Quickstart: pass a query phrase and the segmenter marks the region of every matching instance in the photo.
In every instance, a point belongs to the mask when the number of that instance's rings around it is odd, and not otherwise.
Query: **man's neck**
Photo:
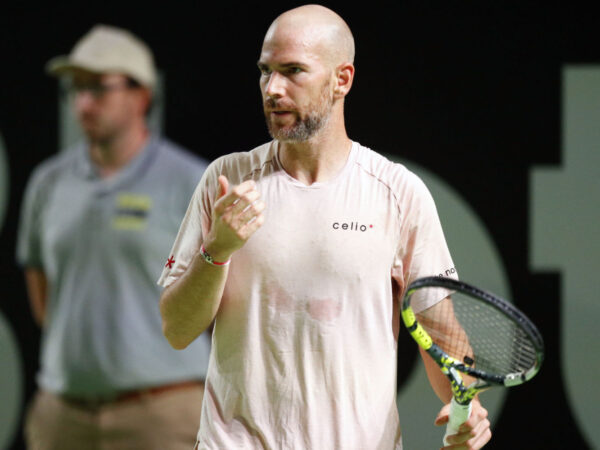
[[[109,140],[103,141],[93,141],[89,143],[89,148],[91,160],[97,168],[99,173],[102,178],[107,178],[113,175],[135,158],[143,149],[149,136],[149,130],[144,126],[132,128],[132,129]]]
[[[351,149],[351,142],[346,133],[344,127],[335,127],[334,129],[324,130],[316,136],[307,141],[301,142],[279,142],[280,153],[279,157],[284,170],[294,178],[307,186],[317,182],[324,182],[333,178],[342,170],[346,163]]]

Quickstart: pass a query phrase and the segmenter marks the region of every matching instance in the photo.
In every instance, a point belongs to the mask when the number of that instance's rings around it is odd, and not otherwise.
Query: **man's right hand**
[[[204,249],[217,261],[227,261],[235,251],[242,247],[254,232],[263,224],[265,204],[260,198],[260,194],[257,190],[255,180],[248,180],[230,189],[228,179],[222,175],[218,179],[220,191],[213,209],[211,228],[204,241]]]

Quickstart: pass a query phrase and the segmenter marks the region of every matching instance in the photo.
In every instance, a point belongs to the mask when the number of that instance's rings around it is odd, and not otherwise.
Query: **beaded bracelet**
[[[226,260],[228,261],[223,262],[219,262],[215,261],[211,255],[207,252],[203,245],[201,245],[201,247],[200,251],[202,256],[206,262],[212,265],[217,266],[225,266],[230,264],[231,260],[231,259]]]

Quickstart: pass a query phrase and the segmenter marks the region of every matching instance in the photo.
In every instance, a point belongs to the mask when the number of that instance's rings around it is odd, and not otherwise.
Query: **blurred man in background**
[[[24,198],[18,243],[18,261],[23,267],[34,318],[42,328],[41,365],[37,380],[40,388],[26,417],[25,434],[29,449],[188,449],[193,445],[199,421],[210,343],[205,335],[184,351],[172,350],[162,333],[158,303],[160,289],[155,283],[195,187],[207,164],[149,130],[146,120],[156,86],[156,72],[151,49],[128,31],[98,24],[77,43],[69,55],[51,60],[47,67],[50,74],[66,78],[76,116],[86,137],[84,142],[43,162],[32,174]]]

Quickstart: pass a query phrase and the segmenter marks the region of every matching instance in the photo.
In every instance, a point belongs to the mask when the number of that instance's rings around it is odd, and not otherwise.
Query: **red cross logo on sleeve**
[[[170,255],[172,256],[168,259],[166,264],[165,267],[168,267],[170,270],[172,267],[172,265],[175,261],[173,255]]]

